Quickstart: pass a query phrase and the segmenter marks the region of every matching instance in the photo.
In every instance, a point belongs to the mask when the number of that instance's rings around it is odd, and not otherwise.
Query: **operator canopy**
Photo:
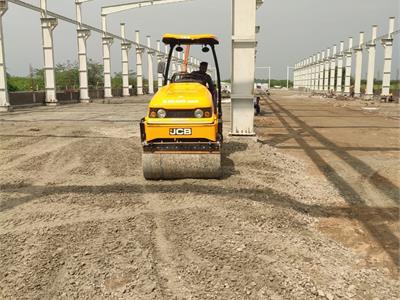
[[[165,34],[163,37],[162,41],[166,44],[171,45],[192,45],[196,44],[203,45],[218,45],[219,43],[218,39],[214,35],[210,34]]]

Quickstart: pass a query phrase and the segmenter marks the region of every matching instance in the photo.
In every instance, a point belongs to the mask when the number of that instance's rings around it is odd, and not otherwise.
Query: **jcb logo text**
[[[177,135],[192,135],[192,129],[188,128],[172,128],[169,130],[169,134],[174,136]]]

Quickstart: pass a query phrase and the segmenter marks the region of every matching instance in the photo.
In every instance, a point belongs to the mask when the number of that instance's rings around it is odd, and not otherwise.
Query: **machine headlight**
[[[153,110],[151,110],[149,115],[151,119],[152,118],[156,118],[157,116],[157,112]]]
[[[167,114],[165,110],[163,109],[159,109],[157,112],[158,119],[159,118],[165,118]]]
[[[199,109],[196,109],[194,113],[194,116],[197,118],[203,118],[204,114],[203,110]]]

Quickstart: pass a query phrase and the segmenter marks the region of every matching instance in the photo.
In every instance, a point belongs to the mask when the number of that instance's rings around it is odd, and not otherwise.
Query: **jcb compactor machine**
[[[222,174],[221,161],[221,148],[223,140],[221,98],[221,83],[219,67],[215,47],[219,43],[216,37],[208,34],[200,35],[183,35],[165,34],[162,41],[170,47],[167,61],[158,64],[158,72],[163,74],[164,84],[150,101],[146,117],[141,120],[140,126],[143,149],[142,161],[144,177],[149,180],[192,178],[220,178]],[[174,51],[183,52],[185,47],[185,59],[186,65],[190,48],[194,45],[200,46],[203,52],[207,53],[211,50],[217,74],[217,84],[216,90],[210,90],[203,75],[199,72],[187,73],[185,66],[183,71],[170,75],[171,63]]]

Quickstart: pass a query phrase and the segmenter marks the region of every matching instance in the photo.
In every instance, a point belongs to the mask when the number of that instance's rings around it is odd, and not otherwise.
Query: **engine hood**
[[[155,94],[150,103],[149,108],[179,109],[207,108],[213,107],[212,95],[207,88],[203,85],[199,83],[173,83],[163,87]]]

